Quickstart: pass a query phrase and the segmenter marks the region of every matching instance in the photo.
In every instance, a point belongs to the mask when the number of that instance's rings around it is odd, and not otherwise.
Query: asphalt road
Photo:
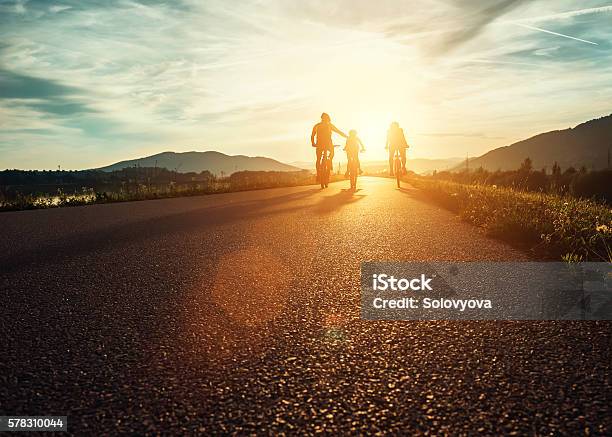
[[[349,182],[337,183],[324,190],[311,186],[162,200],[0,214],[0,291],[2,298],[0,378],[0,414],[67,415],[71,432],[81,435],[128,433],[339,433],[376,432],[438,434],[610,434],[610,322],[373,322],[359,319],[359,267],[362,260],[528,260],[526,255],[488,237],[448,212],[422,200],[413,189],[394,189],[392,180],[360,178],[358,193],[344,191]]]

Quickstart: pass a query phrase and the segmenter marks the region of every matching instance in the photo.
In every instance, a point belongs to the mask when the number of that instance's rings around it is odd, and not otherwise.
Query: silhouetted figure
[[[347,171],[344,177],[348,177],[349,173],[349,168],[352,162],[355,161],[360,174],[362,173],[361,166],[360,168],[359,152],[364,152],[365,148],[362,142],[358,136],[356,130],[350,130],[344,149],[347,155]]]
[[[321,122],[317,123],[312,129],[311,140],[312,147],[316,147],[316,166],[317,174],[318,176],[320,163],[325,150],[330,150],[330,160],[333,159],[334,153],[334,149],[332,139],[332,132],[335,132],[347,139],[347,135],[335,127],[331,122],[330,116],[326,113],[322,113],[321,118]]]
[[[397,122],[392,122],[388,131],[385,149],[389,149],[389,172],[391,176],[394,176],[393,167],[393,161],[396,150],[399,150],[402,164],[402,173],[406,175],[406,149],[409,147],[405,138],[403,130]]]

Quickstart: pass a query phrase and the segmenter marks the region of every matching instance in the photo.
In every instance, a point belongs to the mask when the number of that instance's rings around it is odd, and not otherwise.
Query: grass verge
[[[465,220],[486,230],[487,234],[523,248],[527,248],[537,255],[571,261],[599,261],[612,262],[612,211],[610,207],[593,201],[558,195],[517,191],[512,189],[483,185],[469,185],[417,176],[409,177],[409,182],[436,203],[458,214]]]
[[[172,183],[160,185],[134,184],[121,186],[115,190],[98,190],[84,187],[80,192],[66,193],[59,190],[54,194],[24,194],[18,193],[10,198],[0,196],[0,212],[89,205],[94,204],[158,199],[195,196],[272,188],[303,186],[316,184],[315,176],[308,173],[297,172],[256,172],[240,172],[225,178],[190,184],[176,184]],[[335,174],[330,176],[330,183],[345,179]]]

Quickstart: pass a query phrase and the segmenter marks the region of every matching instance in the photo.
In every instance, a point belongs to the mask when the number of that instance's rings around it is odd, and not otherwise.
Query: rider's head
[[[399,128],[399,123],[397,121],[393,121],[395,122],[392,122],[390,127],[393,129],[395,129]]]
[[[349,136],[351,137],[355,137],[357,135],[357,131],[353,129],[349,131]]]
[[[331,121],[330,116],[326,113],[322,113],[321,116],[321,120],[324,122],[329,122]]]

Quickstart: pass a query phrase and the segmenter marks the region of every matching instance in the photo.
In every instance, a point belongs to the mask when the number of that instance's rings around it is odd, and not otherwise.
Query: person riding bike
[[[349,135],[346,141],[344,149],[347,155],[347,169],[345,177],[349,177],[349,169],[350,165],[353,160],[356,162],[359,174],[362,174],[359,157],[359,151],[364,152],[365,148],[362,142],[358,136],[356,130],[349,130]],[[358,147],[361,146],[361,148]]]
[[[330,161],[334,158],[334,148],[332,140],[332,132],[335,132],[345,138],[349,137],[334,126],[331,122],[330,116],[326,113],[321,113],[321,122],[317,123],[312,129],[311,140],[312,147],[316,147],[316,166],[317,174],[318,176],[321,159],[324,155],[324,151],[328,150]],[[333,169],[333,164],[329,166]]]
[[[402,165],[402,173],[406,175],[406,150],[409,146],[405,138],[403,130],[397,122],[392,122],[387,134],[387,139],[385,149],[389,150],[389,172],[391,176],[394,176],[393,166],[394,156],[396,151],[399,151]]]

